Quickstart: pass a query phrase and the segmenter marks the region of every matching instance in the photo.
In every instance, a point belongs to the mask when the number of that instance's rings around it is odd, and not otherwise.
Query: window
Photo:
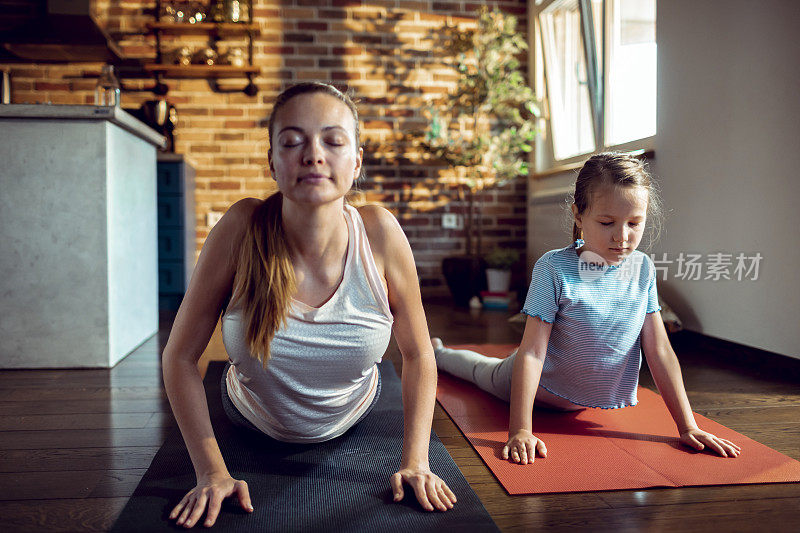
[[[554,160],[563,160],[602,149],[652,137],[656,132],[656,77],[655,0],[538,0],[534,10],[542,54],[550,114],[550,125]]]

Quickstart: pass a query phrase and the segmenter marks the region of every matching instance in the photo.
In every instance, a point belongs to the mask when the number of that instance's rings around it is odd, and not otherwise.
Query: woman
[[[223,337],[232,363],[223,382],[223,402],[233,422],[289,442],[317,442],[337,437],[365,417],[378,395],[380,387],[376,364],[385,352],[392,328],[403,357],[402,385],[405,420],[400,470],[390,478],[395,501],[403,499],[403,483],[410,484],[424,510],[449,510],[457,500],[448,486],[428,468],[428,450],[436,383],[436,367],[421,301],[414,260],[407,239],[394,217],[383,208],[368,205],[357,210],[345,203],[345,196],[361,172],[363,151],[360,147],[357,110],[351,100],[332,86],[316,82],[293,86],[277,97],[268,125],[270,171],[280,191],[266,200],[244,199],[232,206],[209,234],[162,356],[166,391],[195,469],[197,484],[169,514],[180,526],[193,527],[208,510],[204,525],[213,526],[224,498],[235,495],[243,509],[253,511],[246,482],[230,477],[214,436],[197,363],[223,311]]]

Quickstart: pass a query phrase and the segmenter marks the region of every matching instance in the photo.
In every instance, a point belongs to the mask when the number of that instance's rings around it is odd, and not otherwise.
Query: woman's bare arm
[[[457,499],[449,488],[429,467],[429,441],[435,400],[437,376],[435,360],[421,298],[415,263],[409,243],[399,224],[393,216],[383,208],[368,206],[360,210],[363,217],[376,263],[383,267],[388,288],[389,303],[394,317],[394,334],[403,358],[402,383],[404,418],[404,436],[400,470],[390,478],[396,501],[403,498],[403,481],[412,486],[419,502],[425,510],[446,510],[451,508]]]
[[[235,254],[251,214],[260,201],[248,198],[233,205],[212,230],[207,238],[191,279],[190,284],[179,310],[162,357],[164,384],[173,411],[194,466],[198,484],[173,510],[170,517],[178,519],[178,524],[190,528],[199,520],[207,507],[208,513],[205,525],[213,525],[224,497],[237,493],[242,507],[252,510],[246,484],[232,479],[228,472],[213,432],[201,377],[196,364],[206,347],[224,307],[230,298],[235,272]]]

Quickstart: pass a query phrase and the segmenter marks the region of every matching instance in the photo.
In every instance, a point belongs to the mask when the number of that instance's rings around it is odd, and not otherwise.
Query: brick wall
[[[197,170],[196,211],[198,251],[208,232],[206,216],[209,211],[223,211],[239,198],[264,195],[272,186],[266,159],[267,139],[261,120],[268,115],[274,97],[288,84],[304,80],[328,81],[343,89],[351,89],[359,99],[367,178],[360,186],[369,201],[380,203],[396,214],[411,242],[424,291],[431,294],[443,290],[440,271],[441,257],[463,251],[462,231],[442,229],[442,213],[464,213],[465,207],[446,184],[451,172],[444,166],[420,160],[400,138],[404,132],[425,128],[426,123],[419,110],[432,98],[448,93],[456,78],[436,38],[444,24],[473,27],[479,3],[461,1],[361,0],[254,0],[253,16],[261,31],[254,44],[254,63],[261,68],[258,96],[249,97],[241,92],[217,93],[202,79],[165,80],[170,89],[166,99],[176,106],[179,119],[175,135],[175,151],[185,154]],[[64,65],[6,64],[12,75],[13,103],[93,104],[95,80],[102,65],[84,63]],[[484,252],[499,244],[525,250],[525,179],[483,194],[480,209],[484,230]],[[155,3],[138,0],[97,0],[95,9],[98,19],[131,58],[153,59],[155,39],[144,31]],[[486,3],[518,16],[521,32],[526,32],[526,0],[499,0]],[[123,107],[137,108],[143,101],[155,98],[151,92],[130,90],[122,94]],[[199,46],[206,42],[202,36],[184,36],[165,40],[165,51],[183,45]],[[151,80],[125,79],[126,89],[144,89],[153,84]],[[227,86],[243,87],[242,80],[229,80]]]

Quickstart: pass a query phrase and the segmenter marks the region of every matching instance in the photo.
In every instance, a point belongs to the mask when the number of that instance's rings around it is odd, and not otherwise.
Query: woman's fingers
[[[208,510],[204,524],[205,527],[209,527],[213,526],[220,511],[222,503],[223,496],[220,492],[216,491],[212,491],[208,503]]]
[[[403,493],[402,483],[406,483],[410,485],[420,505],[424,510],[431,511],[437,510],[444,511],[453,508],[456,501],[456,496],[440,478],[426,469],[404,469],[391,476],[390,481],[396,502],[402,499]]]
[[[505,445],[502,450],[502,451],[501,455],[502,459],[507,460],[509,459],[509,445]]]
[[[404,491],[402,485],[402,476],[399,472],[390,477],[390,482],[393,493],[393,497],[395,502],[400,501],[404,498]]]
[[[184,525],[193,509],[196,499],[193,494],[190,494],[186,503],[183,509],[176,522],[177,525]]]
[[[205,511],[208,500],[208,495],[206,490],[203,490],[195,501],[193,510],[183,525],[188,528],[193,527],[200,519]]]
[[[418,501],[423,508],[424,509],[433,512],[434,508],[430,501],[426,492],[425,483],[422,477],[416,477],[410,482],[413,488]]]
[[[182,511],[187,504],[190,494],[185,495],[183,499],[174,507],[169,516],[170,519],[175,519]]]
[[[433,507],[441,511],[445,511],[448,509],[446,505],[442,500],[438,489],[436,485],[435,481],[432,476],[427,479],[425,485],[426,493],[429,500]]]
[[[253,507],[251,501],[249,493],[249,488],[246,482],[241,480],[235,482],[234,487],[234,492],[238,495],[238,499],[241,507],[249,512],[253,512]]]
[[[442,510],[448,510],[453,508],[455,502],[451,499],[449,494],[445,483],[441,480],[437,478],[435,483],[437,494],[442,503],[445,505],[445,509]]]
[[[456,496],[449,487],[443,480],[442,482],[442,488],[445,493],[450,501],[450,502],[454,504],[458,501],[457,500]]]

